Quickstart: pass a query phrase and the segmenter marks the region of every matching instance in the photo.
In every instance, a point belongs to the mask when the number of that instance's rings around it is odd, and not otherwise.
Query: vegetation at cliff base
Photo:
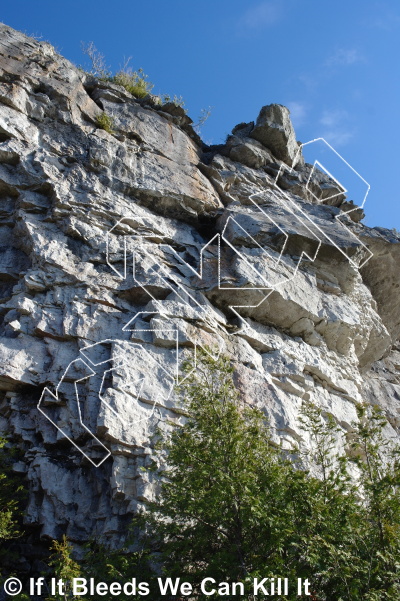
[[[171,426],[168,434],[156,432],[154,463],[150,469],[159,475],[158,496],[133,521],[131,534],[122,550],[112,550],[95,541],[90,541],[82,560],[75,560],[71,543],[65,538],[54,542],[48,564],[48,574],[70,582],[73,577],[94,578],[95,582],[120,583],[120,600],[143,598],[138,591],[123,592],[123,584],[135,578],[149,583],[152,601],[183,598],[174,594],[161,596],[156,578],[178,578],[192,584],[191,600],[220,598],[217,592],[209,596],[201,592],[200,583],[206,577],[218,582],[241,583],[246,593],[239,598],[254,600],[252,585],[254,578],[288,578],[292,584],[299,578],[310,580],[311,601],[398,601],[400,592],[400,450],[382,435],[386,422],[377,407],[360,405],[352,431],[345,434],[330,415],[308,402],[303,405],[301,419],[308,445],[285,450],[278,446],[263,412],[242,402],[234,383],[234,371],[227,357],[212,359],[209,353],[199,352],[195,371],[193,363],[185,365],[187,376],[180,388],[182,408],[188,419],[181,425]],[[75,595],[68,586],[63,593],[45,597],[51,601],[70,599],[102,599],[102,595]],[[3,505],[4,531],[8,537],[17,534],[7,507],[14,513],[15,505]],[[297,587],[292,585],[286,598],[290,601],[298,600]],[[347,453],[337,454],[342,442]]]
[[[334,601],[399,599],[400,590],[400,498],[399,494],[400,472],[398,449],[385,440],[382,433],[385,422],[378,408],[359,406],[359,419],[346,443],[351,453],[338,456],[336,451],[342,432],[332,417],[309,403],[304,404],[301,419],[311,441],[311,451],[300,448],[285,452],[275,444],[264,415],[260,410],[243,404],[233,382],[233,370],[227,358],[214,359],[201,352],[196,370],[187,378],[182,388],[185,409],[190,416],[185,424],[159,440],[162,484],[157,501],[149,505],[150,514],[146,514],[147,527],[162,554],[164,573],[169,576],[183,576],[197,588],[204,577],[213,577],[215,581],[242,582],[248,585],[248,599],[253,599],[250,584],[255,577],[287,577],[293,582],[299,577],[311,580],[313,599]],[[292,589],[287,599],[297,599],[297,591]],[[205,595],[197,594],[192,598],[203,599]],[[358,474],[358,478],[350,477],[351,472]]]
[[[9,542],[17,538],[21,535],[22,527],[22,504],[25,497],[24,489],[21,480],[12,472],[12,465],[17,461],[18,451],[4,438],[0,438],[0,577],[1,575],[1,566],[7,555],[10,556],[9,547]]]

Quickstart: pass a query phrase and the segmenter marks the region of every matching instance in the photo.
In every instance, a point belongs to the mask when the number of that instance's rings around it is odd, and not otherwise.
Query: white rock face
[[[15,469],[26,473],[30,496],[26,521],[48,538],[65,533],[78,544],[97,534],[116,545],[120,544],[133,511],[154,494],[155,482],[140,468],[149,464],[152,452],[149,437],[157,424],[166,429],[183,420],[174,389],[176,370],[197,344],[229,354],[234,362],[236,383],[246,400],[261,407],[270,420],[275,439],[285,445],[305,438],[297,417],[303,399],[310,399],[332,415],[346,432],[356,418],[355,403],[365,400],[382,406],[389,420],[388,436],[399,435],[400,310],[397,295],[400,277],[398,266],[400,240],[388,230],[366,228],[347,219],[345,228],[338,219],[344,198],[336,198],[335,205],[313,204],[303,185],[311,171],[308,164],[289,171],[298,148],[287,110],[275,104],[264,108],[256,124],[238,125],[224,147],[203,147],[183,112],[173,105],[158,107],[151,97],[138,101],[119,86],[97,81],[81,72],[45,43],[39,43],[3,25],[0,29],[0,424],[26,452],[25,465]],[[96,117],[104,111],[113,118],[113,135],[96,127]],[[312,182],[324,194],[335,185],[321,173]],[[359,269],[368,254],[369,246],[375,255]]]

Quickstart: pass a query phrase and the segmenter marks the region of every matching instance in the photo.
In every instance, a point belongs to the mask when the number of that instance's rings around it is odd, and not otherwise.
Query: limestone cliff
[[[357,401],[368,401],[382,406],[388,418],[387,436],[399,436],[400,305],[398,301],[400,241],[391,231],[361,225],[362,211],[351,206],[333,180],[304,162],[286,109],[276,104],[263,107],[255,123],[237,125],[225,145],[205,147],[182,109],[172,104],[159,105],[156,98],[134,99],[124,88],[89,76],[57,54],[48,43],[38,42],[2,25],[0,29],[0,425],[25,451],[25,460],[14,467],[25,474],[30,496],[26,520],[43,537],[57,537],[65,532],[77,544],[96,534],[118,545],[133,511],[152,494],[153,484],[140,468],[150,460],[149,434],[156,423],[166,427],[182,418],[174,393],[175,371],[196,346],[208,346],[233,357],[237,385],[246,400],[261,407],[269,417],[276,441],[288,445],[304,436],[297,418],[302,399],[310,399],[334,415],[343,430],[350,431]],[[112,134],[98,127],[97,119],[104,111],[112,120]]]

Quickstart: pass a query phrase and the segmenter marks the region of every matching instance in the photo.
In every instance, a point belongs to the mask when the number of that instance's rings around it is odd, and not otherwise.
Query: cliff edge
[[[0,425],[26,453],[14,469],[25,474],[30,497],[25,520],[41,538],[56,538],[64,533],[77,544],[97,535],[117,546],[124,537],[132,513],[153,494],[154,484],[141,468],[151,461],[150,433],[156,424],[166,427],[182,419],[173,388],[181,362],[200,346],[232,356],[237,384],[246,402],[259,406],[270,420],[276,442],[287,446],[305,437],[297,418],[302,401],[307,398],[332,414],[346,432],[356,418],[355,404],[364,401],[380,405],[388,418],[387,437],[399,437],[400,306],[398,302],[400,239],[390,231],[362,225],[362,211],[351,205],[331,178],[305,163],[286,108],[276,104],[264,106],[255,122],[236,125],[225,144],[209,148],[201,142],[184,110],[171,103],[160,105],[152,95],[138,101],[121,86],[88,76],[47,45],[0,24]],[[103,113],[109,117],[110,132],[99,127]]]

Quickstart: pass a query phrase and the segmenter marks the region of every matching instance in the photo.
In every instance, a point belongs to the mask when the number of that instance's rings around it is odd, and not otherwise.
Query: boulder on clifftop
[[[273,153],[275,157],[283,161],[289,165],[294,167],[294,162],[298,162],[298,158],[302,156],[299,152],[299,145],[296,139],[294,130],[290,118],[290,110],[284,106],[277,104],[263,106],[259,114],[254,128],[249,135],[260,142]]]

